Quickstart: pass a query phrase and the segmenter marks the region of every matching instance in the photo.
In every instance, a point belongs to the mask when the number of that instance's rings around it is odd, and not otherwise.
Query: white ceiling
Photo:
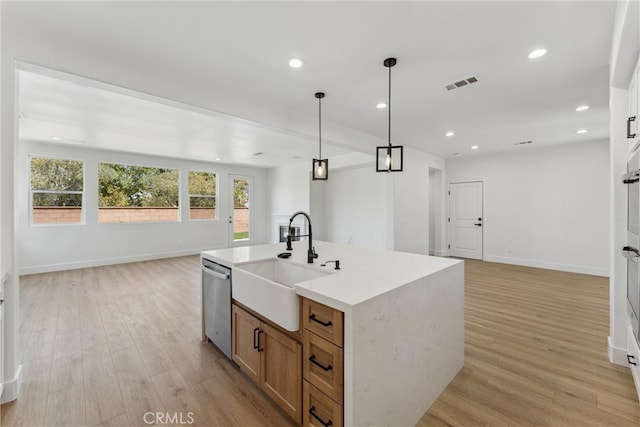
[[[73,144],[94,148],[156,155],[160,156],[255,166],[265,166],[274,167],[318,157],[318,139],[215,113],[205,110],[135,93],[69,76],[74,82],[22,70],[19,76],[19,108],[20,112],[19,131],[21,140],[44,141],[60,144]],[[344,154],[349,151],[324,144],[322,157]]]
[[[102,61],[157,82],[170,82],[171,88],[159,95],[199,106],[182,111],[176,103],[158,106],[142,100],[30,75],[22,80],[20,136],[37,139],[59,136],[102,147],[185,157],[270,166],[293,162],[296,155],[306,160],[317,153],[317,101],[312,95],[320,89],[328,94],[323,101],[323,126],[335,148],[326,155],[341,154],[345,148],[369,149],[353,143],[343,129],[370,135],[370,149],[387,138],[387,110],[377,110],[374,104],[386,98],[388,75],[381,61],[392,55],[399,59],[392,72],[392,141],[447,158],[458,152],[464,155],[608,138],[608,64],[615,6],[614,1],[442,2],[175,2],[2,3],[3,29],[23,37],[40,37],[79,61]],[[473,76],[479,82],[449,92],[444,85]],[[546,47],[550,53],[536,60],[527,59],[528,52],[537,47]],[[305,66],[295,71],[286,65],[291,56],[304,57]],[[574,108],[585,103],[592,108],[579,114]],[[512,144],[531,139],[536,144],[516,147]],[[451,129],[456,135],[450,139],[443,134]],[[575,134],[581,128],[589,130],[584,136]],[[267,154],[258,157],[250,156],[259,150]],[[66,71],[75,72],[71,60]],[[472,144],[481,147],[472,153]]]

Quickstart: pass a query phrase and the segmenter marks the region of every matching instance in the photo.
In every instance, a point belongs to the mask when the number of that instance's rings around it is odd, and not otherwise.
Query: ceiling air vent
[[[523,141],[514,143],[513,145],[517,145],[515,146],[522,145],[526,145],[531,144],[534,142],[531,140],[526,140],[528,141]]]
[[[478,82],[478,79],[475,77],[469,77],[469,78],[445,85],[446,90],[451,90],[472,84]]]
[[[257,152],[252,154],[254,155],[252,156],[260,156],[264,154],[263,152]]]

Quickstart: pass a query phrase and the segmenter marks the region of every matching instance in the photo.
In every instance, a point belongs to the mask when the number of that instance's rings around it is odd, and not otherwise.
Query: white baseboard
[[[7,403],[17,399],[19,394],[22,382],[22,365],[19,365],[14,379],[7,381],[3,384],[3,390],[0,399],[1,404]]]
[[[208,248],[180,250],[182,251],[162,252],[142,255],[112,258],[97,259],[73,262],[54,264],[21,267],[19,270],[20,275],[36,274],[43,273],[101,266],[159,259],[199,254],[202,251],[217,249],[221,249],[223,247],[206,247]]]
[[[445,250],[439,250],[429,249],[429,255],[434,256],[443,257],[447,256],[447,254]]]
[[[608,338],[608,357],[610,362],[624,367],[630,367],[627,360],[627,356],[628,352],[626,348],[615,347],[612,343],[610,335]]]
[[[483,260],[485,261],[533,267],[546,269],[593,275],[605,277],[609,277],[609,270],[605,268],[556,263],[534,260],[507,257],[488,255],[484,254]]]

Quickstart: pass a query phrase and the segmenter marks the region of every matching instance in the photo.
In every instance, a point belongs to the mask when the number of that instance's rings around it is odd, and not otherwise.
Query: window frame
[[[27,157],[28,166],[27,167],[28,173],[27,177],[29,193],[28,194],[28,219],[30,227],[81,226],[86,225],[86,162],[80,159],[56,156],[29,154]],[[32,175],[32,159],[36,158],[79,162],[82,166],[82,191],[38,190],[33,190],[31,181]],[[33,216],[34,211],[33,198],[34,194],[81,194],[81,214],[79,222],[60,222],[34,223]]]
[[[218,196],[219,185],[218,178],[218,173],[213,171],[195,170],[189,169],[187,172],[187,193],[189,213],[189,221],[194,221],[198,222],[203,221],[219,221]],[[189,181],[191,172],[202,173],[208,173],[214,175],[215,179],[215,185],[214,189],[215,195],[191,194],[189,190]],[[195,219],[191,218],[191,197],[210,198],[214,198],[214,218],[207,218]]]

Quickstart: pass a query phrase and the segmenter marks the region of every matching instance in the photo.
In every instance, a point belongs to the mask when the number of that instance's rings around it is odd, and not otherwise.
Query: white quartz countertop
[[[333,272],[331,274],[296,284],[296,293],[343,311],[348,310],[354,306],[404,285],[462,262],[458,260],[400,252],[361,248],[319,241],[313,241],[314,247],[319,255],[311,267]],[[200,252],[202,257],[232,268],[238,265],[275,258],[282,252],[286,252],[284,243],[211,250]],[[307,265],[308,241],[293,242],[293,249],[291,258],[282,261]],[[339,260],[341,269],[335,271],[333,262],[324,267],[319,265],[331,260]]]

